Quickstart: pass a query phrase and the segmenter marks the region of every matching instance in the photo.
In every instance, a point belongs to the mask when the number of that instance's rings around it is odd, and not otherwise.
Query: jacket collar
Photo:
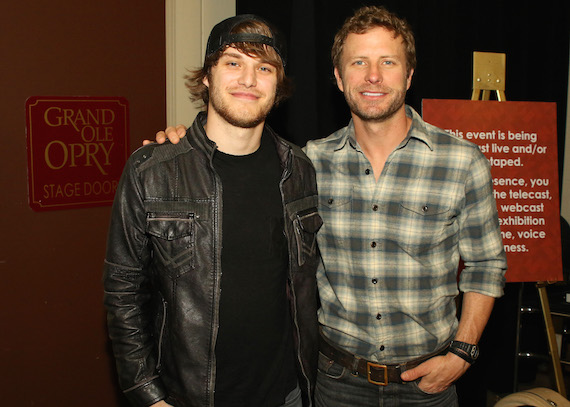
[[[195,148],[205,152],[211,159],[217,147],[216,143],[209,139],[206,134],[205,127],[207,120],[207,113],[203,111],[198,113],[191,127],[187,131],[186,136],[182,139],[191,144]],[[291,149],[290,145],[280,137],[266,124],[265,125],[263,131],[263,137],[270,137],[275,143],[278,155],[280,159],[282,167],[286,169],[289,160]]]

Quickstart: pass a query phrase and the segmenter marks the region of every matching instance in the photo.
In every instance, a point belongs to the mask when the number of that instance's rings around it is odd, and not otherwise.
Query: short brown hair
[[[203,101],[202,107],[207,107],[209,100],[209,89],[203,82],[204,78],[209,78],[212,66],[216,66],[223,52],[230,46],[249,56],[259,58],[263,61],[272,65],[277,68],[277,88],[274,106],[276,106],[282,101],[290,96],[292,92],[292,82],[286,77],[282,59],[273,47],[259,43],[245,42],[237,42],[229,45],[206,57],[202,68],[192,70],[185,76],[186,82],[186,86],[189,90],[190,94],[190,99],[194,102]],[[250,20],[238,24],[231,32],[232,34],[243,33],[256,33],[271,37],[272,30],[265,24],[259,21]]]
[[[343,25],[335,36],[331,52],[333,67],[340,70],[340,61],[343,47],[347,37],[350,33],[363,34],[376,27],[382,27],[394,33],[394,38],[401,37],[404,43],[406,58],[406,68],[408,76],[416,66],[416,58],[415,41],[413,33],[408,23],[383,7],[377,6],[366,6],[357,10],[354,15],[346,19]]]

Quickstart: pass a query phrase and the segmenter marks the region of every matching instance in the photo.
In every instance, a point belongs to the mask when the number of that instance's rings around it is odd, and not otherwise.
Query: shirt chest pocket
[[[195,214],[191,212],[147,212],[146,232],[150,237],[153,248],[154,264],[162,271],[170,274],[175,278],[187,272],[194,267],[195,239]]]
[[[417,257],[429,254],[433,252],[434,248],[444,245],[446,250],[449,244],[453,244],[453,240],[456,234],[456,224],[449,200],[444,197],[434,199],[434,197],[421,201],[410,202],[404,201],[400,202],[399,225],[398,229],[400,236],[397,240],[404,251],[413,256]]]

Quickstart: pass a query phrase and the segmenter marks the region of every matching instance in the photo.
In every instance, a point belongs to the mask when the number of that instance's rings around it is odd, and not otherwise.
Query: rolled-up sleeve
[[[493,193],[493,189],[489,163],[482,153],[478,152],[473,158],[465,188],[465,206],[459,218],[460,225],[459,236],[459,251],[465,267],[462,271],[460,277],[460,290],[464,292],[475,292],[494,297],[500,297],[503,293],[507,263],[499,225],[497,206]]]

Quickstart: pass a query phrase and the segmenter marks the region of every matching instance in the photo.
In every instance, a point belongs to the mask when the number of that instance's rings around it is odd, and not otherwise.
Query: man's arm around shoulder
[[[155,136],[155,140],[158,144],[162,144],[168,139],[171,143],[176,144],[185,136],[187,128],[184,125],[180,124],[174,127],[172,126],[167,127],[164,131],[157,132]],[[147,145],[153,142],[150,140],[144,140],[142,145]]]

